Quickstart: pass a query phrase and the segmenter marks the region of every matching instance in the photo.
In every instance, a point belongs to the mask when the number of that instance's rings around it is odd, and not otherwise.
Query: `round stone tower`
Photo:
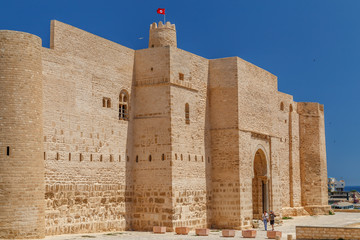
[[[23,238],[43,238],[45,234],[45,224],[44,209],[45,205],[44,194],[43,128],[42,123],[42,59],[41,55],[42,47],[40,38],[31,34],[6,30],[0,32],[0,152],[0,238],[10,239]]]
[[[170,24],[170,22],[166,22],[165,26],[160,20],[158,26],[155,22],[150,25],[149,46],[149,48],[158,47],[168,46],[177,47],[176,33],[175,24]]]

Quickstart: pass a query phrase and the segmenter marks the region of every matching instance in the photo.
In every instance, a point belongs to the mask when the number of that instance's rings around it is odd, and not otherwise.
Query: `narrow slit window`
[[[110,155],[110,162],[113,162],[113,155]]]
[[[44,160],[46,160],[46,152],[44,152]]]
[[[79,158],[80,162],[83,160],[83,157],[81,153],[80,152]]]
[[[162,154],[162,161],[166,160],[165,159],[165,154]]]
[[[280,110],[283,111],[284,111],[284,103],[282,101],[280,104]]]
[[[152,160],[152,156],[150,154],[148,158],[149,162],[153,161]]]
[[[138,156],[136,156],[136,161],[138,164]]]
[[[189,109],[189,105],[187,102],[185,105],[185,122],[186,124],[190,124],[190,116]]]
[[[71,161],[71,153],[69,153],[69,161]]]
[[[100,162],[102,162],[103,158],[102,154],[101,156],[100,154]]]
[[[57,151],[56,156],[56,160],[59,160],[59,153]]]
[[[90,159],[91,163],[93,160],[93,156],[94,155],[90,154]]]
[[[7,146],[7,156],[11,155],[10,154],[10,148],[11,147]]]

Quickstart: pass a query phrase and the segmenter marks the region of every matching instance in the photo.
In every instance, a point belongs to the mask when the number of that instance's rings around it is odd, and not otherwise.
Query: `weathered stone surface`
[[[195,229],[195,232],[197,236],[208,236],[210,231],[210,230],[205,228],[201,228],[199,229]]]
[[[256,236],[256,230],[242,230],[242,237],[245,238],[255,238]]]
[[[236,230],[225,229],[223,230],[222,231],[222,236],[225,237],[235,237],[236,232],[234,231]]]
[[[166,227],[158,226],[154,226],[153,229],[153,233],[160,234],[164,234],[166,231]]]
[[[187,227],[176,227],[175,230],[176,234],[183,235],[187,235],[189,233],[190,229]]]
[[[267,231],[267,237],[270,239],[276,239],[277,237],[281,238],[282,236],[282,232],[278,231]]]
[[[296,226],[296,239],[304,240],[315,239],[360,239],[360,228],[340,227],[324,227],[304,226]]]

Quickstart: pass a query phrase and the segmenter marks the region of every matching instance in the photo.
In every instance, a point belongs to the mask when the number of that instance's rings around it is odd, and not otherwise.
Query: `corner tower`
[[[323,104],[300,102],[298,105],[299,120],[300,140],[300,168],[302,196],[302,204],[307,211],[312,215],[327,214],[330,209],[328,202],[327,177],[326,149],[325,138],[324,109]]]
[[[21,238],[41,238],[45,237],[44,196],[44,181],[43,138],[42,71],[41,39],[34,35],[22,32],[8,31],[0,31],[0,131],[0,238],[10,239]]]
[[[176,33],[175,24],[171,24],[170,22],[166,22],[165,26],[160,20],[158,26],[155,22],[150,25],[149,44],[149,48],[160,47],[168,46],[177,47]]]

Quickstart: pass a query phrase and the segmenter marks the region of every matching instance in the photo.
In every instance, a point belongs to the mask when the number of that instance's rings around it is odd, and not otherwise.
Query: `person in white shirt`
[[[268,214],[265,210],[264,213],[262,215],[262,219],[264,223],[265,229],[266,232],[267,230],[267,224],[269,215]]]

